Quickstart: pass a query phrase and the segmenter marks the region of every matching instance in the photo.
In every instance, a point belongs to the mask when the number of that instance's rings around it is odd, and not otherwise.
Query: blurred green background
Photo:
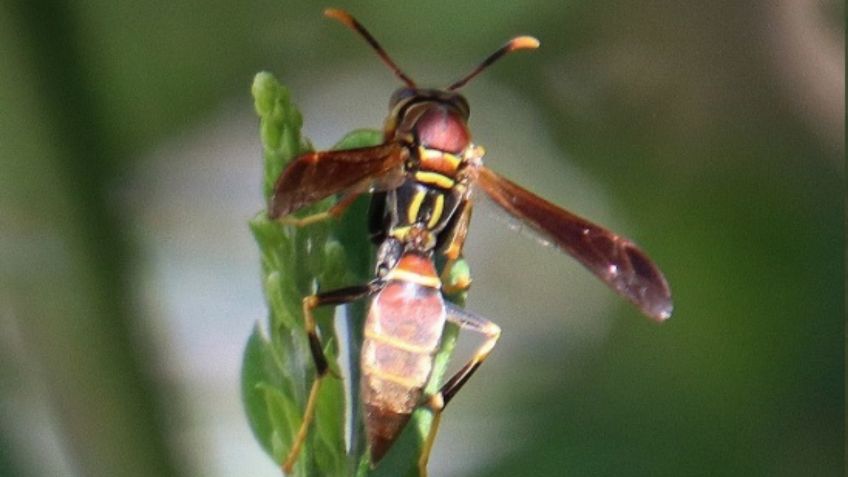
[[[467,252],[476,280],[467,306],[501,324],[505,334],[491,358],[447,410],[432,458],[430,475],[842,475],[844,460],[844,202],[844,2],[838,0],[519,2],[323,3],[274,1],[86,2],[6,0],[0,11],[0,476],[278,476],[250,434],[238,400],[239,355],[255,322],[264,318],[256,251],[245,223],[261,206],[261,155],[249,88],[255,72],[269,69],[290,87],[305,116],[305,133],[324,149],[354,127],[380,127],[395,80],[358,37],[320,15],[325,6],[345,7],[370,29],[408,74],[423,84],[447,85],[514,34],[539,36],[543,48],[510,56],[466,87],[475,140],[486,147],[488,165],[550,199],[636,240],[663,268],[675,294],[675,316],[661,327],[651,324],[570,260],[481,211],[475,217]]]

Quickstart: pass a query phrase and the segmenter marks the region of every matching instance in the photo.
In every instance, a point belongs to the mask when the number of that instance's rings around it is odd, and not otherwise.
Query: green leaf
[[[252,88],[255,109],[260,118],[260,134],[265,156],[264,192],[266,199],[270,196],[273,189],[273,185],[286,163],[307,150],[301,141],[300,132],[302,125],[302,117],[300,113],[290,101],[290,95],[287,88],[281,85],[270,73],[260,72],[255,76]]]
[[[267,410],[267,406],[265,396],[260,387],[260,383],[266,383],[270,381],[265,359],[268,343],[263,337],[259,328],[255,327],[248,341],[244,354],[242,365],[241,380],[242,394],[249,423],[254,435],[269,455],[272,451],[271,437],[273,430]]]
[[[340,150],[352,149],[373,146],[381,144],[383,141],[383,132],[371,129],[359,129],[351,132],[346,135],[338,142],[333,147],[333,149]]]

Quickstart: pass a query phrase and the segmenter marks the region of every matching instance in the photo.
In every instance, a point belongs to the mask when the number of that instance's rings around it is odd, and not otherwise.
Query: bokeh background
[[[249,89],[254,73],[268,69],[289,85],[305,116],[305,133],[322,149],[353,128],[381,126],[389,94],[399,84],[358,37],[320,15],[326,5],[349,9],[371,30],[404,69],[421,84],[446,85],[514,34],[534,34],[542,40],[541,50],[512,54],[465,88],[476,141],[486,147],[488,165],[548,198],[636,240],[662,266],[675,294],[675,316],[664,325],[653,325],[568,258],[480,208],[466,250],[476,280],[467,306],[501,324],[504,336],[490,359],[448,409],[432,458],[431,475],[746,475],[842,475],[844,460],[844,282],[844,0],[469,2],[388,3],[189,0],[178,2],[48,1],[6,0],[0,10],[0,476],[278,476],[250,434],[237,392],[241,351],[254,324],[265,318],[256,251],[245,222],[261,208],[261,153]],[[457,359],[478,341],[468,336]]]

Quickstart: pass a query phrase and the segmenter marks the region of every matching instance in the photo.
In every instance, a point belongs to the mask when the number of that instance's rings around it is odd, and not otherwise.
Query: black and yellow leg
[[[304,326],[308,336],[310,350],[316,369],[316,376],[309,393],[301,424],[295,436],[288,454],[282,465],[283,470],[286,474],[290,473],[305,440],[314,417],[318,394],[323,380],[331,372],[316,326],[312,311],[316,308],[325,305],[338,305],[348,303],[368,296],[376,291],[378,286],[374,281],[367,284],[343,288],[305,297],[303,303]]]
[[[472,202],[467,199],[463,199],[446,229],[447,235],[442,247],[442,254],[450,261],[459,259],[461,255],[465,240],[467,235],[472,213]]]
[[[447,319],[457,324],[462,328],[482,333],[486,338],[469,361],[453,376],[443,385],[437,393],[431,396],[425,404],[433,414],[433,419],[428,436],[424,443],[418,465],[420,477],[426,476],[426,467],[439,425],[442,412],[446,406],[488,356],[496,344],[501,334],[500,326],[482,317],[448,304],[447,309]]]
[[[443,246],[442,253],[447,261],[442,270],[440,278],[443,284],[442,289],[443,293],[453,302],[464,303],[465,296],[471,284],[470,270],[466,261],[462,256],[462,251],[471,217],[472,209],[472,203],[465,198],[459,205],[459,209],[448,228],[449,232]]]

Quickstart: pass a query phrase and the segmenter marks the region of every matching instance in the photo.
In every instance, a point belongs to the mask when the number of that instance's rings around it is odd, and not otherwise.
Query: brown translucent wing
[[[269,207],[269,217],[274,218],[282,217],[294,212],[305,206],[334,194],[340,193],[356,187],[367,189],[370,184],[377,185],[391,180],[394,172],[400,173],[400,167],[406,156],[405,149],[397,143],[392,142],[376,146],[345,150],[312,152],[301,155],[288,165],[275,184]]]
[[[485,167],[480,167],[477,184],[498,206],[529,225],[543,236],[574,257],[609,286],[632,302],[646,315],[656,320],[661,321],[671,316],[673,306],[668,285],[661,271],[634,243],[584,219],[562,209],[506,179]]]

